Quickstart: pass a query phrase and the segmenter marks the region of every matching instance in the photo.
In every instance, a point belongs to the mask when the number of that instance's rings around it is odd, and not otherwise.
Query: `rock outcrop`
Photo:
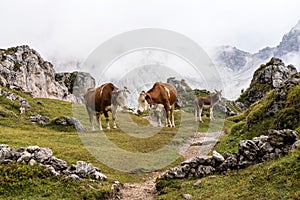
[[[64,116],[60,117],[54,120],[54,123],[57,125],[65,126],[69,126],[73,127],[79,132],[84,132],[86,131],[78,119],[77,119],[73,117]]]
[[[193,105],[193,101],[195,97],[194,91],[190,88],[190,86],[186,83],[184,79],[180,80],[176,80],[175,77],[171,77],[167,79],[167,83],[173,84],[176,89],[178,95],[176,105],[176,107],[184,107],[188,106]]]
[[[282,130],[269,130],[269,135],[267,136],[262,135],[251,140],[240,140],[238,150],[235,154],[226,153],[222,154],[222,155],[215,151],[214,151],[212,156],[202,156],[193,158],[182,162],[180,166],[170,169],[163,173],[159,179],[171,179],[194,178],[199,178],[210,175],[216,173],[225,173],[230,170],[240,169],[266,161],[268,161],[287,154],[299,146],[298,133],[295,131],[287,129]]]
[[[55,76],[55,81],[59,82],[62,85],[66,86],[68,91],[69,96],[71,101],[77,103],[83,103],[84,100],[83,95],[89,87],[90,88],[91,88],[95,87],[95,80],[89,73],[83,72],[79,72],[75,71],[70,73],[68,72],[60,73],[56,73]]]
[[[248,106],[257,101],[262,99],[266,94],[269,91],[273,89],[281,87],[285,81],[289,79],[293,74],[297,73],[297,72],[296,68],[292,65],[285,66],[285,64],[280,59],[276,58],[272,58],[269,62],[260,66],[260,68],[256,70],[253,76],[250,86],[240,97],[237,101],[241,102]]]
[[[9,86],[10,88],[20,90],[33,96],[33,97],[46,98],[51,98],[82,103],[82,91],[95,86],[95,81],[89,74],[80,72],[72,73],[56,74],[52,64],[49,62],[44,60],[38,52],[30,48],[26,45],[19,46],[0,51],[0,85],[5,86]],[[76,94],[71,87],[77,87]]]
[[[76,181],[79,181],[83,179],[106,180],[107,178],[101,171],[99,168],[95,167],[91,164],[83,161],[77,161],[76,165],[73,164],[69,166],[67,162],[61,159],[55,157],[52,150],[48,148],[42,148],[38,146],[30,146],[26,148],[20,148],[16,150],[11,148],[7,145],[3,144],[0,144],[0,164],[7,164],[15,162],[26,164],[32,166],[36,164],[41,165],[50,170],[53,175],[58,176],[63,176],[67,179],[68,177]]]

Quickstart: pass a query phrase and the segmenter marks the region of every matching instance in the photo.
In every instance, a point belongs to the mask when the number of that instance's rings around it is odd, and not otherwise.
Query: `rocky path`
[[[179,153],[186,159],[187,159],[201,155],[207,155],[215,145],[218,140],[219,136],[222,135],[222,132],[204,133],[196,132],[192,138],[188,139],[186,143],[179,148]],[[137,183],[125,183],[120,191],[118,197],[123,200],[156,200],[155,187],[155,182],[156,178],[161,174],[156,172],[150,176],[145,178],[143,182]]]

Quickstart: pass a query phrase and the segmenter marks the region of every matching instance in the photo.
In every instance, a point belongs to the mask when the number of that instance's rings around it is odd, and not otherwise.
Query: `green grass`
[[[237,199],[260,199],[265,200],[274,199],[299,199],[300,195],[300,150],[296,150],[296,151],[287,156],[259,165],[249,167],[249,168],[237,171],[233,171],[225,175],[218,175],[214,178],[207,177],[201,179],[201,183],[197,186],[192,185],[197,181],[195,179],[191,180],[173,180],[169,181],[159,180],[157,186],[159,193],[158,199],[183,199],[182,195],[187,193],[193,195],[193,199],[222,199],[226,200]]]
[[[196,123],[192,112],[175,111],[176,128],[153,128],[146,119],[132,114],[119,112],[117,117],[118,129],[80,133],[69,127],[60,127],[53,124],[44,126],[34,124],[26,119],[31,115],[39,114],[49,116],[51,120],[61,116],[73,116],[79,119],[85,128],[91,129],[87,114],[84,106],[51,99],[35,99],[20,92],[12,91],[16,94],[29,100],[32,107],[23,116],[19,115],[19,104],[0,96],[0,142],[15,148],[26,147],[32,145],[37,145],[41,147],[48,147],[52,149],[56,157],[66,160],[69,165],[81,160],[88,162],[101,169],[104,174],[108,177],[107,181],[98,181],[94,182],[86,181],[78,183],[64,180],[60,177],[54,177],[37,166],[32,168],[26,165],[16,165],[18,164],[0,166],[0,199],[100,199],[111,195],[110,185],[115,179],[123,183],[128,182],[142,182],[144,177],[150,176],[151,172],[135,174],[118,170],[118,167],[111,167],[114,162],[122,160],[119,164],[133,168],[144,168],[147,172],[161,167],[161,171],[179,164],[183,160],[177,153],[177,147],[197,131],[206,132],[211,132],[223,130],[227,133],[217,147],[219,151],[235,150],[237,141],[242,138],[246,118],[250,111],[245,112],[238,116],[223,119],[221,114],[215,113],[216,121],[210,121],[208,117],[203,117],[204,123]],[[159,183],[160,191],[159,199],[180,199],[182,193],[192,193],[196,199],[201,198],[222,199],[225,192],[224,199],[241,198],[254,195],[254,191],[258,191],[259,199],[270,194],[272,199],[274,181],[281,180],[277,175],[276,167],[280,166],[278,173],[284,165],[291,166],[285,173],[286,177],[299,179],[299,174],[290,174],[295,170],[299,170],[299,165],[295,164],[295,160],[299,161],[299,151],[291,155],[268,164],[264,164],[260,173],[260,167],[233,172],[227,175],[219,176],[215,179],[203,178],[203,184],[197,187],[191,184],[196,180],[183,181],[175,180]],[[299,195],[294,189],[294,184],[290,190],[285,187],[277,192],[284,195],[283,198],[292,197],[291,194]],[[138,163],[134,163],[128,155],[137,154],[142,155]],[[266,171],[271,169],[269,176],[274,175],[276,180],[263,179]],[[250,190],[256,184],[266,185],[267,187]],[[125,156],[111,147],[114,146],[126,152]],[[165,153],[160,150],[168,144],[169,148]],[[260,182],[250,182],[253,185],[245,186],[253,179]],[[102,125],[105,126],[105,120],[102,115]],[[111,163],[106,163],[107,158],[111,159]],[[238,188],[238,184],[242,184],[242,189]],[[112,142],[112,146],[105,141]],[[295,98],[290,98],[291,103]],[[278,187],[277,182],[274,187]]]
[[[0,143],[6,144],[15,149],[32,145],[51,148],[55,156],[67,161],[69,165],[74,164],[79,160],[91,163],[95,166],[101,169],[104,174],[108,177],[108,181],[91,183],[90,182],[78,183],[57,178],[48,175],[42,176],[44,171],[37,167],[31,168],[25,165],[9,165],[1,166],[1,171],[6,172],[0,174],[0,179],[5,181],[1,182],[1,187],[0,198],[21,199],[27,199],[31,197],[35,199],[45,198],[50,199],[83,199],[89,197],[88,199],[98,198],[102,195],[108,195],[110,185],[114,180],[118,180],[123,183],[128,182],[142,182],[144,177],[148,177],[150,173],[143,173],[135,174],[118,170],[118,167],[112,167],[100,158],[106,152],[110,159],[114,162],[113,156],[122,161],[122,165],[139,168],[143,167],[146,171],[150,171],[158,169],[163,170],[176,165],[184,160],[178,154],[177,147],[197,131],[218,131],[223,129],[223,119],[218,119],[211,123],[208,118],[204,117],[205,123],[195,123],[193,113],[182,112],[178,111],[175,112],[175,128],[158,128],[152,127],[146,119],[132,114],[118,112],[117,121],[119,128],[101,132],[100,131],[88,132],[80,134],[70,127],[55,126],[52,122],[48,125],[41,125],[35,124],[27,119],[29,116],[38,114],[49,117],[52,121],[61,116],[73,116],[79,119],[85,128],[91,131],[91,128],[85,106],[52,99],[33,98],[21,92],[10,90],[4,87],[3,90],[10,91],[28,100],[32,107],[23,115],[19,114],[20,103],[11,101],[3,96],[0,97]],[[136,163],[111,149],[112,145],[107,144],[104,138],[120,149],[129,153],[139,153],[143,159]],[[22,175],[19,180],[14,171],[19,171]],[[31,179],[25,180],[26,174],[33,174]],[[92,184],[94,189],[89,189],[84,186],[87,184]],[[105,119],[102,115],[102,124],[105,128]],[[168,151],[162,151],[164,146],[168,146]],[[15,192],[11,191],[15,187]],[[72,198],[72,193],[74,193],[74,198]],[[23,188],[23,192],[19,191]],[[11,182],[8,180],[15,180]]]
[[[63,179],[63,177],[56,177],[52,175],[50,171],[43,168],[37,165],[32,167],[27,165],[19,164],[11,164],[7,165],[0,165],[0,199],[54,199],[52,200],[60,199],[103,199],[107,198],[112,197],[112,193],[110,187],[108,183],[86,181],[76,182],[68,179],[68,180]]]

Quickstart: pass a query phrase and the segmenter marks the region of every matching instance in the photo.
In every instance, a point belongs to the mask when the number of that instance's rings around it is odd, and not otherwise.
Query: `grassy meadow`
[[[111,187],[112,182],[118,179],[121,183],[132,182],[143,182],[146,177],[152,176],[152,171],[163,171],[168,168],[178,165],[183,159],[178,153],[178,148],[183,142],[197,131],[204,132],[225,131],[226,133],[216,147],[219,152],[236,150],[238,140],[243,137],[239,132],[243,130],[247,117],[247,113],[224,119],[220,119],[221,114],[215,113],[216,120],[210,123],[209,117],[203,117],[204,123],[195,123],[193,113],[185,111],[175,111],[175,128],[160,128],[152,127],[147,120],[143,117],[128,113],[119,112],[117,118],[118,128],[104,131],[92,131],[89,123],[87,114],[83,105],[73,105],[67,102],[50,99],[36,99],[17,91],[13,91],[16,95],[27,99],[32,107],[23,115],[19,115],[19,104],[0,95],[0,143],[6,144],[13,148],[26,147],[32,145],[51,148],[56,157],[67,161],[68,165],[73,164],[80,160],[90,163],[99,168],[109,179],[105,181],[88,181],[77,182],[69,180],[65,180],[61,177],[54,177],[46,170],[39,166],[31,167],[21,164],[0,165],[0,199],[102,199],[113,198]],[[182,199],[182,194],[188,193],[193,195],[193,199],[299,199],[300,161],[300,151],[298,150],[290,155],[267,163],[241,170],[231,172],[226,175],[218,175],[201,179],[201,183],[195,187],[194,183],[198,180],[181,180],[161,181],[157,182],[158,194],[158,199]],[[53,123],[46,125],[39,125],[31,122],[26,118],[38,114],[48,116],[51,120],[63,116],[73,116],[79,119],[83,125],[88,131],[84,133],[79,133],[71,127],[58,126]],[[102,115],[102,124],[105,128],[105,120]],[[130,173],[139,170],[144,173]],[[10,91],[6,87],[2,90]]]

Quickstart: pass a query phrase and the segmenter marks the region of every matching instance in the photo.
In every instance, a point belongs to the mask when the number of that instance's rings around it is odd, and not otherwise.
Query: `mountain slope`
[[[268,47],[264,48],[253,54],[240,50],[235,47],[227,46],[223,46],[219,48],[213,53],[212,58],[215,64],[219,70],[223,77],[224,84],[226,88],[231,88],[228,93],[228,97],[232,99],[236,99],[239,95],[240,91],[248,87],[251,81],[252,75],[257,68],[259,66],[263,63],[265,63],[273,57],[280,58],[284,62],[293,64],[300,71],[300,20],[288,33],[284,35],[280,43],[275,47]]]
[[[54,69],[52,64],[49,62],[44,60],[38,52],[26,45],[24,45],[0,50],[0,86],[8,86],[13,89],[17,89],[29,94],[34,97],[45,98],[51,98],[81,103],[82,101],[82,96],[75,94],[76,92],[80,94],[85,92],[87,88],[95,86],[95,80],[87,73],[82,72],[66,73],[61,73],[57,74]],[[73,92],[73,88],[77,88],[75,92]]]

